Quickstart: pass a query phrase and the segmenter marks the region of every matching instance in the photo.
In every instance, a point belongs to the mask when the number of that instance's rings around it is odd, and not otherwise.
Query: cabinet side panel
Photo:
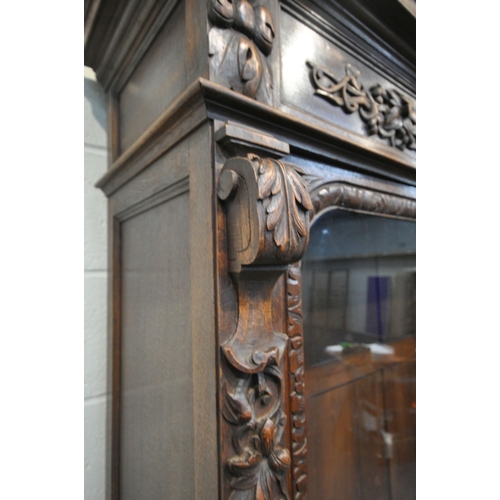
[[[189,255],[189,195],[186,193],[128,220],[122,224],[122,290],[121,427],[120,500],[132,500],[143,499],[154,500],[194,498],[193,472],[194,460],[193,444],[192,343],[190,317],[190,299],[191,295]]]
[[[195,463],[194,481],[196,490],[194,500],[214,500],[218,498],[218,464],[216,380],[217,374],[216,354],[214,288],[214,264],[213,175],[211,143],[212,135],[211,126],[207,123],[191,135],[189,142],[188,162],[190,171],[190,206],[191,278],[193,358],[193,386],[195,417],[194,423]]]
[[[120,149],[122,153],[136,141],[139,137],[187,87],[187,80],[185,66],[186,37],[185,20],[185,7],[184,2],[180,2],[175,8],[156,39],[151,46],[143,59],[121,92],[119,108],[120,118]]]

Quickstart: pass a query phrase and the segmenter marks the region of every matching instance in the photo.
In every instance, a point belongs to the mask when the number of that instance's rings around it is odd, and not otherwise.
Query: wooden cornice
[[[111,88],[115,91],[119,91],[135,68],[177,4],[181,0],[91,0],[86,6],[85,15],[85,31],[84,64],[94,69],[98,80],[106,91]]]
[[[108,196],[133,177],[143,170],[204,122],[209,119],[240,121],[244,117],[247,124],[256,128],[290,144],[291,152],[337,162],[410,184],[414,184],[415,176],[415,159],[396,149],[368,138],[354,134],[333,125],[320,125],[302,120],[280,110],[239,94],[203,78],[199,78],[192,83],[172,104],[142,135],[130,148],[123,152],[97,184]]]
[[[379,166],[390,171],[390,167],[401,170],[402,167],[414,171],[415,167],[415,159],[395,149],[366,137],[355,134],[335,125],[322,122],[321,124],[303,120],[290,114],[232,91],[222,86],[199,78],[200,85],[206,101],[207,113],[210,118],[238,120],[238,116],[244,116],[247,123],[265,132],[271,132],[278,138],[287,142],[298,151],[306,153],[312,152],[323,157],[347,162],[352,165],[377,168]]]
[[[333,37],[343,49],[361,58],[366,54],[370,54],[372,64],[379,66],[382,71],[396,80],[405,87],[415,87],[416,57],[415,38],[416,16],[409,7],[404,6],[401,0],[281,0],[283,7],[295,13],[307,24],[312,24],[329,37]],[[408,5],[415,4],[415,0],[404,0]]]

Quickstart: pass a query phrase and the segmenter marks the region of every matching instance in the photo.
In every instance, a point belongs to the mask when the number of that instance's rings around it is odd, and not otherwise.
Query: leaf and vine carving
[[[286,416],[280,403],[281,397],[268,387],[267,379],[271,377],[276,379],[278,389],[283,384],[283,376],[279,367],[270,365],[256,375],[248,375],[239,379],[233,392],[224,384],[222,413],[227,422],[237,427],[233,436],[233,444],[236,454],[228,459],[227,466],[231,474],[230,486],[232,490],[231,500],[260,500],[283,499],[290,500],[287,484],[286,473],[290,466],[291,460],[289,451],[281,445],[286,425]]]
[[[360,117],[365,123],[367,135],[377,135],[381,138],[389,141],[390,145],[401,150],[407,149],[416,151],[416,105],[414,100],[395,90],[385,89],[379,84],[373,86],[366,92],[358,80],[360,73],[349,64],[345,65],[345,73],[344,77],[339,77],[327,68],[307,62],[311,69],[312,82],[316,89],[315,93],[334,105],[339,106],[347,113],[358,112]]]
[[[238,315],[236,327],[231,336],[221,343],[221,393],[220,406],[223,419],[224,497],[230,500],[291,500],[289,485],[292,456],[286,445],[289,428],[287,420],[284,388],[288,385],[284,373],[286,357],[290,355],[288,334],[274,330],[273,293],[276,284],[287,271],[288,265],[302,258],[308,239],[310,213],[313,207],[300,170],[276,160],[250,155],[228,160],[222,169],[218,190],[219,198],[225,202],[226,224],[228,239],[228,268],[238,298]],[[297,459],[302,452],[293,441],[294,469],[301,466]],[[293,425],[300,426],[298,414],[293,413]],[[294,366],[297,360],[294,354],[289,363]],[[294,383],[295,390],[300,391],[300,386]],[[297,338],[291,341],[297,348]],[[300,378],[300,369],[294,375]]]
[[[292,473],[294,488],[294,500],[305,500],[307,493],[307,442],[305,426],[306,422],[304,404],[304,364],[303,341],[303,326],[300,269],[298,264],[290,265],[287,274],[287,331],[289,339],[289,369],[291,428],[292,444]]]

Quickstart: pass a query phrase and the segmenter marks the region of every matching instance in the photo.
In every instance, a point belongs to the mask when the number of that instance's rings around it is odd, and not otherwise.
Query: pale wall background
[[[106,107],[104,94],[92,71],[86,68],[84,82],[84,248],[84,281],[85,289],[84,318],[84,352],[85,356],[84,391],[84,408],[85,430],[84,440],[85,488],[85,500],[105,500],[106,492],[106,464],[107,410],[111,400],[107,382],[107,298],[108,276],[107,231],[107,203],[104,194],[93,185],[107,171],[107,148]]]

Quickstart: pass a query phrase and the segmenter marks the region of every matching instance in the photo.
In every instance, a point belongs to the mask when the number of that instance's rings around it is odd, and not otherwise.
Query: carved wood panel
[[[289,365],[289,332],[274,331],[275,315],[281,316],[284,311],[273,303],[273,291],[278,280],[285,275],[289,264],[300,259],[307,245],[310,213],[313,207],[300,171],[277,160],[249,155],[248,158],[234,158],[227,161],[221,172],[217,196],[224,202],[227,233],[227,268],[237,293],[238,309],[236,326],[229,338],[221,343],[220,404],[222,420],[223,497],[235,500],[292,500],[289,489],[292,455],[287,446],[288,418],[287,375],[285,371]],[[292,454],[296,450],[292,443]]]
[[[267,7],[253,0],[208,0],[208,16],[211,23],[209,38],[210,79],[233,90],[266,103],[272,103],[272,95],[273,79],[272,70],[268,57],[272,50],[275,37],[275,27],[271,13]]]
[[[368,90],[364,90],[363,86],[359,81],[360,72],[349,63],[345,65],[345,72],[344,76],[336,74],[330,69],[308,62],[311,72],[311,80],[316,89],[315,94],[325,99],[330,103],[341,108],[347,113],[358,113],[361,120],[365,123],[367,135],[377,135],[383,139],[387,139],[390,145],[403,150],[407,148],[411,150],[416,150],[416,102],[397,90],[385,88],[380,84],[373,85]]]

